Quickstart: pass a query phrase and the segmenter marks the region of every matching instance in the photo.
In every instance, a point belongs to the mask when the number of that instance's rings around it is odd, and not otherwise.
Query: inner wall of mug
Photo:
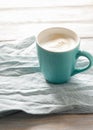
[[[70,37],[75,40],[75,44],[74,48],[71,49],[73,49],[77,47],[79,43],[80,39],[79,38],[75,32],[69,29],[58,27],[52,27],[54,28],[49,28],[44,30],[40,32],[37,38],[37,44],[42,48],[43,48],[42,45],[42,43],[46,42],[50,40],[51,40],[51,36],[56,35],[54,36],[59,35],[66,35]]]

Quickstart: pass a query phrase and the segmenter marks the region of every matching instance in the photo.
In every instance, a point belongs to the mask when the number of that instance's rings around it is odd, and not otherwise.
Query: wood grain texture
[[[71,29],[75,31],[79,34],[80,37],[85,37],[89,38],[93,37],[93,1],[91,0],[81,0],[83,1],[75,0],[76,1],[70,0],[65,1],[55,0],[56,1],[50,0],[52,1],[47,0],[43,1],[44,0],[26,0],[21,1],[17,0],[12,1],[8,0],[7,1],[3,0],[2,3],[0,0],[0,41],[5,40],[10,40],[8,41],[14,40],[18,40],[18,39],[27,37],[32,35],[36,35],[38,32],[47,27],[56,26],[66,27]]]
[[[67,6],[69,7],[61,6],[57,7],[53,6],[55,7],[49,7],[43,8],[45,7],[38,8],[34,7],[24,8],[12,8],[11,10],[11,8],[0,10],[0,15],[1,19],[0,20],[0,24],[13,23],[17,24],[20,23],[18,24],[27,23],[35,23],[33,22],[46,23],[48,22],[53,23],[66,23],[70,22],[71,23],[76,22],[83,23],[81,22],[86,23],[93,23],[93,5],[91,6],[87,6],[79,7],[81,6],[76,7],[72,6],[74,7]]]
[[[21,7],[45,7],[49,6],[47,7],[58,6],[79,6],[92,5],[93,3],[93,1],[91,0],[81,0],[83,1],[79,0],[12,0],[14,1],[10,0],[0,0],[0,8],[6,8]]]
[[[9,116],[5,118],[0,119],[0,129],[3,130],[53,130],[51,129],[56,130],[93,130],[93,114],[84,115],[86,114],[80,115],[52,115],[34,116],[23,113],[17,113],[19,114],[15,114],[11,116]]]
[[[17,24],[12,24],[0,25],[0,41],[3,40],[14,40],[23,39],[30,36],[34,35],[36,36],[41,30],[46,28],[49,27],[57,26],[60,27],[65,27],[73,30],[74,32],[75,30],[80,37],[88,38],[92,38],[93,36],[93,24],[91,23],[92,24],[86,23],[87,24],[83,23],[80,23],[76,22],[74,23],[56,23],[58,24],[52,23],[33,23],[25,24],[21,24],[15,25]]]

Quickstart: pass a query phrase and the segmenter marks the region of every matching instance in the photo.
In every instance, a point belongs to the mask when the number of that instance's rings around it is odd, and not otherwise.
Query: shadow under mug
[[[51,27],[53,28],[48,28],[40,32],[37,37],[36,41],[37,45],[37,49],[38,57],[40,65],[41,72],[42,72],[45,78],[48,82],[59,84],[59,83],[63,83],[68,81],[70,77],[74,75],[82,72],[88,69],[92,66],[93,62],[93,58],[91,54],[85,51],[83,51],[79,50],[80,44],[80,39],[77,34],[73,31],[66,28],[58,27]],[[43,40],[43,41],[47,39],[47,35],[48,37],[54,34],[63,34],[68,35],[73,38],[75,39],[76,45],[76,46],[71,49],[64,51],[56,52],[48,50],[42,47],[41,41]],[[82,56],[87,58],[89,62],[88,65],[82,68],[83,67],[76,68],[77,59]]]

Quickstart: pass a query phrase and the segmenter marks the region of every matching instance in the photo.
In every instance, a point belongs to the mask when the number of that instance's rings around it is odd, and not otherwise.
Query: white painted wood
[[[14,1],[8,0],[0,0],[0,41],[5,40],[13,40],[22,39],[29,36],[34,35],[35,35],[40,31],[45,28],[49,27],[54,26],[66,27],[71,29],[77,32],[80,37],[89,38],[93,37],[93,0],[81,0],[83,1],[77,0],[64,0],[66,1],[60,0],[12,0]]]
[[[43,6],[41,7],[52,6],[77,6],[88,5],[92,5],[93,4],[93,0],[0,0],[0,8],[6,8],[21,7],[40,7]]]
[[[52,23],[48,23],[44,24],[46,23],[40,24],[41,23],[37,24],[39,23],[29,24],[12,24],[0,25],[0,40],[6,40],[4,39],[11,40],[22,39],[28,37],[32,35],[37,35],[41,30],[46,28],[49,27],[55,27],[53,26],[58,27],[56,26],[60,27],[64,27],[74,30],[72,31],[76,31],[76,32],[80,37],[89,38],[93,37],[93,26],[92,22],[91,24],[84,23],[80,23],[76,22],[78,23],[74,22],[76,23],[58,23],[60,24],[56,23],[58,24]]]
[[[71,22],[71,23],[76,22],[90,23],[92,22],[93,24],[93,6],[88,7],[84,6],[86,7],[55,7],[55,6],[52,8],[32,8],[12,9],[0,10],[0,24],[15,23],[21,23],[19,24],[28,23],[35,23],[33,22],[38,23],[38,22],[41,23],[60,23],[58,22],[62,23]]]

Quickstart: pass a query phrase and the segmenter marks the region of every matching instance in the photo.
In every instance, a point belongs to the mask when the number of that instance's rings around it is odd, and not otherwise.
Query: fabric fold
[[[0,116],[19,111],[23,111],[30,114],[40,114],[61,113],[93,113],[93,67],[90,69],[84,72],[71,77],[69,81],[67,83],[56,85],[49,83],[44,79],[43,75],[40,71],[37,55],[35,41],[35,37],[33,36],[26,39],[22,42],[13,44],[7,43],[2,43],[0,46]],[[85,66],[86,62],[87,61],[83,60],[82,61],[82,62]]]

